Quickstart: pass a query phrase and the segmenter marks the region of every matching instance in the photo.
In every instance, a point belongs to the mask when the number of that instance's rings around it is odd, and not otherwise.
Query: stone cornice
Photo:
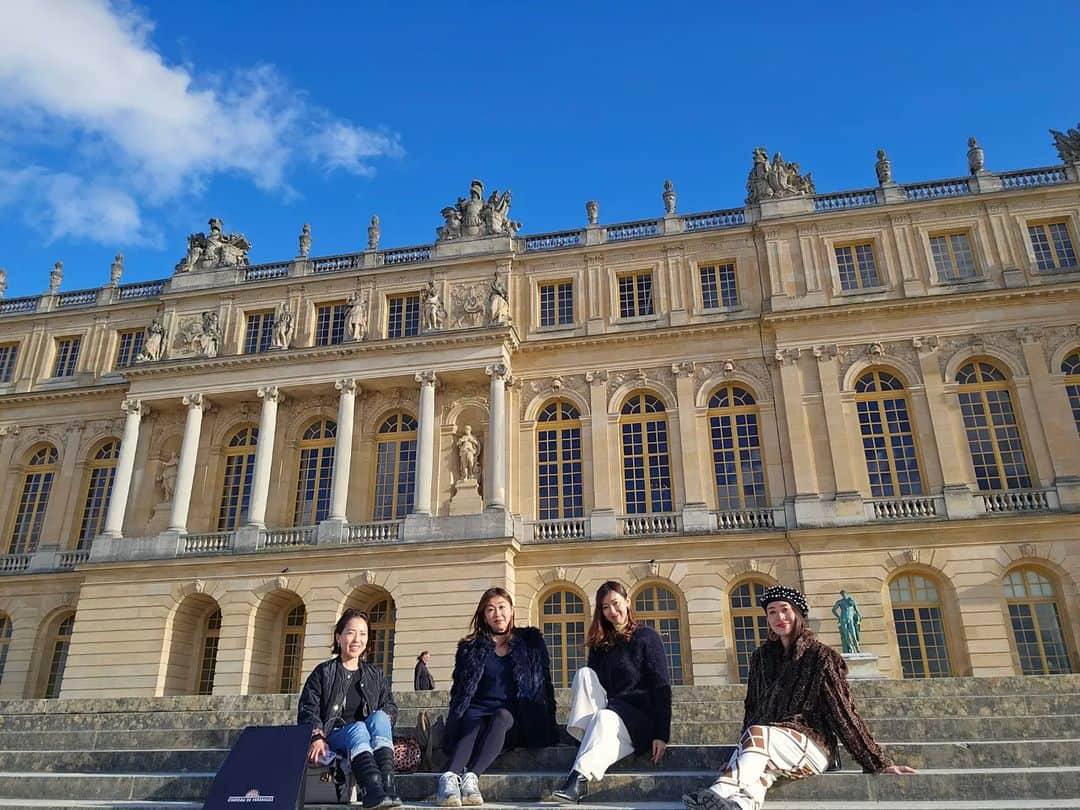
[[[121,395],[127,390],[127,382],[109,382],[91,386],[85,386],[39,390],[25,392],[11,393],[0,395],[0,405],[8,406],[12,405],[33,404],[45,402],[92,397],[107,397]]]
[[[723,321],[690,325],[669,326],[599,334],[524,341],[517,350],[516,355],[521,356],[533,353],[581,348],[600,348],[613,345],[638,343],[644,341],[654,341],[672,338],[687,339],[711,337],[719,333],[735,332],[741,330],[750,330],[756,333],[759,320],[756,316]],[[648,361],[651,365],[654,359],[650,357]],[[679,359],[686,359],[680,355]]]

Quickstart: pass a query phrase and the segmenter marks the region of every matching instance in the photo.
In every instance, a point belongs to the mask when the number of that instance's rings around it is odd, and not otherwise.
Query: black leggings
[[[462,733],[454,749],[446,770],[458,773],[466,770],[478,774],[483,774],[501,752],[505,742],[506,735],[514,723],[513,715],[506,708],[499,708],[491,716],[477,716],[467,711],[461,722]]]

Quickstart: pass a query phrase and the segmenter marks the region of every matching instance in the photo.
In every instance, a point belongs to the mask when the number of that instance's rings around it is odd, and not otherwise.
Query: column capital
[[[434,386],[438,381],[436,374],[434,370],[427,370],[423,371],[415,372],[414,378],[416,382],[421,383],[422,386]]]
[[[485,365],[485,373],[489,376],[507,381],[510,376],[510,372],[505,363],[499,362]]]
[[[800,348],[786,348],[782,349],[777,349],[774,356],[777,364],[782,366],[787,365],[794,365],[799,359],[801,352]]]
[[[837,344],[822,344],[813,346],[811,350],[814,357],[821,363],[826,363],[838,357],[840,353],[839,348]]]
[[[693,361],[683,361],[679,362],[671,363],[671,372],[678,378],[687,378],[691,377],[696,369],[696,363]]]
[[[13,423],[1,426],[0,427],[0,439],[10,435],[14,437],[19,435],[20,427],[17,423]]]
[[[140,399],[127,399],[121,403],[120,407],[124,414],[129,415],[135,414],[141,417],[145,417],[149,416],[150,409]]]
[[[588,384],[602,385],[606,383],[609,377],[609,372],[605,368],[593,371],[587,371],[585,374],[585,379]]]
[[[195,392],[184,395],[181,399],[184,405],[191,409],[195,408],[202,409],[208,406],[209,402],[206,400],[201,392]]]
[[[939,339],[937,335],[926,335],[924,336],[916,336],[912,338],[912,346],[916,349],[919,354],[927,354],[936,350],[939,346]]]
[[[359,394],[361,390],[355,378],[341,378],[335,381],[335,389],[345,394]]]
[[[266,401],[274,402],[279,404],[284,401],[284,395],[276,385],[258,387],[256,394],[257,397]]]

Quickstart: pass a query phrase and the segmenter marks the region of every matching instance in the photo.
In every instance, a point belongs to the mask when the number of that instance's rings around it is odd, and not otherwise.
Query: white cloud
[[[50,189],[41,193],[55,216],[49,228],[51,235],[92,235],[95,215],[102,230],[141,233],[144,227],[136,199],[155,205],[200,190],[213,173],[240,174],[264,190],[289,193],[288,177],[301,163],[363,176],[373,173],[372,159],[403,153],[397,136],[368,129],[341,119],[309,102],[303,93],[288,86],[271,65],[252,66],[225,76],[198,76],[193,67],[167,64],[151,43],[152,25],[134,6],[95,0],[38,0],[5,3],[0,31],[0,108],[6,108],[7,124],[18,129],[20,144],[48,146],[73,135],[78,148],[64,151],[65,165],[48,167]],[[67,204],[71,198],[90,203],[85,213]]]

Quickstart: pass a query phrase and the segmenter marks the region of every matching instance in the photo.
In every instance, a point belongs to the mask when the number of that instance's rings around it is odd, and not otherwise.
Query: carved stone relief
[[[450,306],[447,320],[451,329],[482,327],[486,324],[487,302],[491,284],[488,280],[479,281],[456,284],[450,286],[449,300]]]

